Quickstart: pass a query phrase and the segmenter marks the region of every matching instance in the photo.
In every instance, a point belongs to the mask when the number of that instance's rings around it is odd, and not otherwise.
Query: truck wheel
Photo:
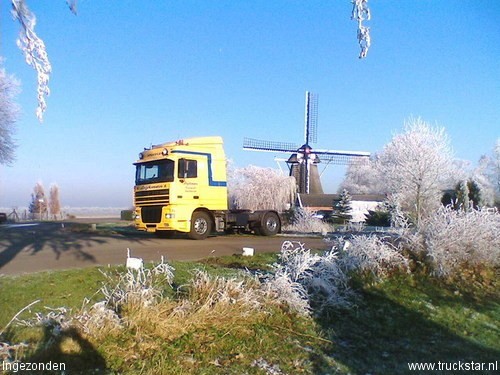
[[[201,240],[207,238],[211,232],[212,228],[212,222],[210,217],[207,213],[202,211],[198,211],[193,213],[191,221],[191,228],[188,234],[189,238],[196,240]]]
[[[261,222],[261,225],[258,231],[261,235],[266,236],[274,236],[280,231],[281,227],[279,218],[277,214],[273,212],[268,212],[264,214],[264,215]]]

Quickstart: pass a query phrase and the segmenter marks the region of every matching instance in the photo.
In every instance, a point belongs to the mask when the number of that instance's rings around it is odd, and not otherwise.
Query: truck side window
[[[197,177],[197,161],[195,160],[183,159],[179,159],[178,168],[178,178],[193,178]]]

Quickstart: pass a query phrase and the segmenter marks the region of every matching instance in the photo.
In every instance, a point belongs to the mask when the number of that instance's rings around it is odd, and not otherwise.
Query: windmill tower
[[[318,165],[321,162],[326,162],[327,164],[344,165],[354,162],[365,162],[370,156],[370,152],[356,151],[330,150],[323,149],[313,150],[310,144],[317,142],[317,125],[318,103],[318,96],[310,92],[306,92],[304,136],[304,144],[301,146],[291,143],[269,141],[250,138],[244,138],[243,148],[247,150],[270,152],[292,153],[287,162],[290,171],[290,175],[296,178],[299,193],[308,194],[323,194]]]

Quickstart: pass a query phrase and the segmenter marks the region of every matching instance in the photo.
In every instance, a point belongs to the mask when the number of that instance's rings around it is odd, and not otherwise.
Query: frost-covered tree
[[[344,180],[340,185],[338,190],[340,194],[344,189],[347,190],[353,194],[381,194],[385,192],[385,187],[376,165],[376,157],[370,158],[368,162],[362,163],[355,162],[348,165]]]
[[[295,202],[296,188],[296,182],[294,177],[286,176],[282,175],[281,172],[270,168],[262,168],[254,166],[248,166],[248,167],[236,169],[229,168],[228,175],[228,187],[230,203],[231,207],[239,209],[249,209],[253,210],[266,209],[273,209],[280,212],[290,207]]]
[[[45,191],[42,182],[37,182],[34,188],[33,192],[31,196],[31,201],[29,207],[29,211],[33,217],[36,215],[40,215],[41,220],[42,216],[48,212],[48,204],[47,200],[45,196]]]
[[[490,155],[486,155],[481,158],[479,165],[479,167],[488,180],[491,185],[492,192],[494,196],[494,200],[497,202],[500,202],[500,138],[498,138],[492,151]]]
[[[0,165],[2,164],[7,165],[13,162],[16,145],[13,137],[15,130],[15,123],[19,113],[19,109],[14,99],[18,91],[19,85],[17,81],[14,77],[7,74],[1,65],[2,62],[0,57]]]
[[[493,177],[491,173],[492,170],[491,165],[492,158],[487,158],[481,157],[476,168],[472,171],[470,179],[477,188],[479,195],[473,199],[475,203],[480,206],[493,206],[495,201],[495,186]]]
[[[54,183],[54,184],[51,185],[49,195],[49,205],[50,213],[54,218],[54,219],[60,214],[61,210],[60,198],[59,189],[58,185]]]
[[[398,198],[401,208],[410,215],[417,225],[425,215],[432,213],[439,207],[443,188],[453,170],[452,155],[448,137],[444,128],[431,126],[419,118],[412,118],[405,122],[403,133],[395,135],[379,156],[377,165],[380,174],[383,178],[389,193]]]

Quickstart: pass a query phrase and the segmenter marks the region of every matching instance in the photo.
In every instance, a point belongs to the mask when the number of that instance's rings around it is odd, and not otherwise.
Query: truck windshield
[[[136,164],[136,185],[146,184],[158,182],[170,182],[174,180],[174,161],[167,159],[163,159],[165,160],[160,160]]]

